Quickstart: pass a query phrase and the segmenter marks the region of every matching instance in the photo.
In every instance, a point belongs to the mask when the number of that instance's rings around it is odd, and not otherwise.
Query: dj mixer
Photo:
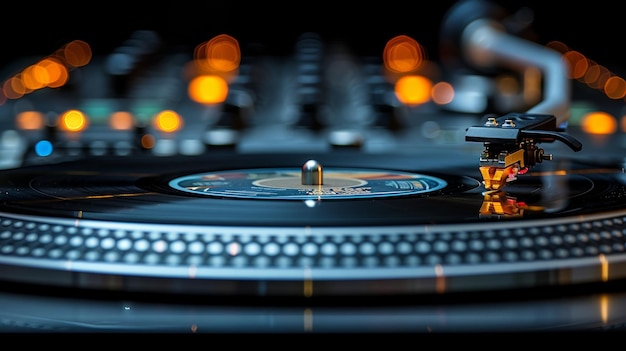
[[[32,14],[26,6],[10,13],[31,30],[7,39],[0,74],[0,333],[167,333],[193,334],[244,333],[390,333],[593,332],[622,331],[626,322],[626,120],[624,106],[626,81],[611,39],[614,13],[606,8],[544,10],[545,4],[501,4],[492,1],[464,0],[423,7],[347,10],[315,5],[303,14],[251,4],[245,16],[233,16],[243,9],[227,4],[173,4],[142,12],[109,3],[96,20],[76,8],[55,17],[45,10]]]

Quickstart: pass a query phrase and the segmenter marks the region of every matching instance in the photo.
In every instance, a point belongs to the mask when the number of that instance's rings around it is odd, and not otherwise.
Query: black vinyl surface
[[[479,214],[485,191],[476,167],[466,164],[446,170],[437,169],[437,160],[405,156],[370,155],[365,158],[339,153],[335,155],[266,154],[244,155],[226,154],[208,155],[189,163],[184,157],[170,158],[149,157],[136,159],[114,158],[98,158],[67,162],[54,165],[34,166],[3,172],[0,190],[4,195],[0,207],[1,211],[74,219],[143,222],[167,224],[269,226],[350,226],[469,223],[488,220]],[[275,200],[271,198],[237,198],[199,195],[174,189],[167,184],[172,179],[191,174],[211,171],[286,168],[299,172],[301,163],[314,156],[330,171],[335,167],[344,167],[409,172],[431,176],[445,181],[446,185],[441,189],[416,195],[356,197],[321,199],[308,206],[305,201]],[[537,167],[504,188],[507,194],[528,207],[522,219],[554,218],[587,214],[621,208],[625,196],[622,171],[615,165],[583,165],[578,161],[562,162],[563,168],[554,170]]]

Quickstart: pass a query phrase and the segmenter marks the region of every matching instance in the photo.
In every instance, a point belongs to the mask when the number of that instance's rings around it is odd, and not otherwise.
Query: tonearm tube
[[[552,159],[552,155],[546,155],[539,144],[543,142],[561,141],[575,151],[582,150],[582,144],[571,136],[563,132],[570,115],[570,107],[571,89],[567,63],[559,52],[507,32],[501,22],[495,20],[492,15],[502,13],[501,9],[487,1],[469,0],[458,3],[448,16],[448,21],[456,32],[459,48],[466,62],[477,68],[500,66],[516,69],[536,68],[541,71],[543,78],[543,100],[523,113],[508,113],[504,115],[486,115],[480,125],[469,127],[466,131],[465,140],[471,142],[483,142],[484,148],[480,155],[479,164],[485,188],[489,190],[498,190],[534,165],[543,161]]]

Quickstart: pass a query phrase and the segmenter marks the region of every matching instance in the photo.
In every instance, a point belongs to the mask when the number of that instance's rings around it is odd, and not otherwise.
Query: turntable
[[[89,63],[70,66],[67,85],[60,87],[20,88],[14,83],[29,74],[31,59],[13,61],[6,72],[2,117],[3,168],[0,172],[0,302],[0,332],[98,332],[233,333],[400,332],[423,333],[476,332],[599,331],[620,330],[626,321],[623,281],[626,277],[626,193],[622,133],[591,134],[582,119],[578,100],[582,83],[573,81],[568,53],[526,38],[518,27],[527,24],[494,3],[474,0],[455,3],[446,10],[441,27],[441,63],[427,62],[402,71],[423,47],[404,35],[377,57],[352,54],[343,43],[327,43],[320,34],[307,32],[296,38],[293,52],[273,56],[243,46],[231,35],[219,35],[192,50],[163,47],[156,31],[140,30],[105,56],[92,51],[84,41],[74,41],[47,57],[67,66],[82,53]],[[455,99],[446,103],[405,101],[396,83],[407,77],[424,77],[455,86]],[[227,95],[198,93],[221,89],[208,84],[194,96],[189,80],[210,77],[199,84],[226,83]],[[209,68],[196,62],[213,51],[222,56]],[[522,87],[514,93],[503,90],[501,83],[514,77]],[[394,67],[387,60],[397,54]]]

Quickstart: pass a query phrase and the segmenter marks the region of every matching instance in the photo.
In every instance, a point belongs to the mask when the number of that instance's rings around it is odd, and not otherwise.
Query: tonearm
[[[484,148],[480,155],[479,164],[485,188],[489,190],[497,190],[543,160],[551,160],[553,156],[545,154],[539,144],[543,142],[561,141],[575,151],[582,150],[582,144],[573,137],[563,132],[570,114],[570,81],[567,74],[568,66],[562,55],[554,50],[506,32],[502,23],[494,19],[492,15],[502,11],[489,1],[469,0],[459,2],[449,15],[448,20],[458,33],[458,44],[467,62],[474,67],[491,67],[500,65],[515,69],[535,68],[541,70],[543,77],[543,100],[523,113],[508,113],[502,116],[492,115],[485,116],[482,124],[468,128],[465,137],[466,141],[484,143]]]

